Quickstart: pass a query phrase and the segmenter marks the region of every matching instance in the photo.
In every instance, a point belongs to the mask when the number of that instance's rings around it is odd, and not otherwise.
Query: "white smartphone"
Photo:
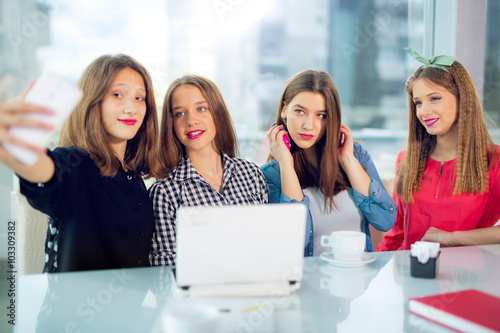
[[[28,103],[48,108],[54,111],[54,115],[27,114],[31,119],[53,125],[54,129],[50,131],[34,128],[15,126],[10,129],[10,134],[15,137],[33,145],[42,147],[46,147],[50,140],[59,130],[81,99],[83,94],[81,90],[61,77],[51,72],[44,72],[37,80],[25,97],[25,102]],[[26,148],[8,143],[4,143],[4,148],[18,160],[27,165],[32,165],[36,163],[38,156],[35,152]]]

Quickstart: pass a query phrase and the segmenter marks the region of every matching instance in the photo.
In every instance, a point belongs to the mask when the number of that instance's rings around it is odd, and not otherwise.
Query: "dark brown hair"
[[[182,158],[185,152],[184,147],[175,134],[172,110],[172,97],[175,90],[182,85],[191,85],[198,88],[208,103],[208,108],[213,118],[216,130],[216,134],[214,140],[216,148],[229,156],[234,158],[238,153],[238,146],[234,127],[228,110],[221,94],[216,85],[210,79],[197,75],[186,75],[173,81],[168,89],[163,103],[161,125],[160,136],[158,152],[162,167],[160,174],[163,179],[173,170]]]
[[[159,166],[156,156],[156,151],[158,135],[158,127],[157,112],[151,80],[149,73],[143,66],[130,56],[119,54],[117,55],[103,55],[92,62],[85,70],[78,83],[83,92],[82,99],[63,127],[59,143],[61,147],[75,146],[89,154],[99,168],[104,176],[114,176],[118,172],[119,162],[110,144],[109,137],[104,127],[101,112],[101,105],[113,79],[118,72],[125,68],[131,68],[142,76],[146,91],[146,104],[147,108],[142,125],[133,139],[128,141],[124,159],[124,167],[135,172],[140,173],[147,177],[157,176]]]
[[[326,127],[325,132],[315,145],[318,167],[314,167],[307,159],[304,151],[295,145],[292,145],[291,151],[293,158],[294,168],[299,180],[301,188],[312,187],[318,188],[324,194],[324,206],[331,210],[335,204],[333,198],[337,193],[350,187],[350,183],[347,176],[340,166],[340,161],[338,151],[338,142],[340,133],[341,121],[341,108],[339,96],[336,88],[329,74],[323,71],[309,70],[304,70],[293,76],[288,82],[282,94],[278,108],[276,124],[286,126],[286,122],[281,116],[282,111],[293,99],[297,95],[302,92],[307,92],[318,93],[325,97],[326,119],[325,117]],[[274,159],[270,154],[268,160]]]

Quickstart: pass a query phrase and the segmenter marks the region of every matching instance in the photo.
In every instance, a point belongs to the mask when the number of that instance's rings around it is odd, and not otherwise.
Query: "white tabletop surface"
[[[271,332],[450,332],[445,328],[408,313],[408,298],[474,288],[500,297],[500,244],[477,247],[443,248],[440,256],[438,276],[434,279],[415,278],[410,276],[410,266],[409,251],[374,253],[376,260],[360,268],[346,268],[334,267],[318,257],[304,258],[304,275],[300,289],[290,296],[276,296],[268,299],[272,305],[272,311],[262,307],[233,320],[240,331]],[[214,299],[196,300],[182,298],[174,284],[169,267],[150,267],[146,268],[31,275],[20,276],[19,285],[17,322],[13,332],[160,332],[165,316],[165,307],[181,302],[204,302],[219,308],[245,306],[259,303],[253,299]]]

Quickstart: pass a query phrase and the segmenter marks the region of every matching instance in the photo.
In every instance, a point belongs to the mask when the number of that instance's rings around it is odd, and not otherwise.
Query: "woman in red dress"
[[[427,60],[411,49],[406,49],[413,57],[424,64],[407,80],[406,87],[409,98],[409,133],[407,149],[400,152],[397,159],[394,197],[398,211],[395,225],[385,236],[377,250],[381,251],[409,249],[414,242],[421,240],[439,242],[443,246],[490,244],[500,242],[500,229],[494,225],[500,220],[500,179],[499,146],[493,143],[483,119],[483,112],[476,90],[470,77],[465,69],[454,57],[438,56]]]

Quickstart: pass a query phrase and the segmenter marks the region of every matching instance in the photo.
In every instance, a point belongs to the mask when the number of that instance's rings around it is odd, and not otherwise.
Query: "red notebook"
[[[412,313],[442,325],[461,332],[500,332],[500,298],[474,289],[473,289],[409,299],[409,311]]]

